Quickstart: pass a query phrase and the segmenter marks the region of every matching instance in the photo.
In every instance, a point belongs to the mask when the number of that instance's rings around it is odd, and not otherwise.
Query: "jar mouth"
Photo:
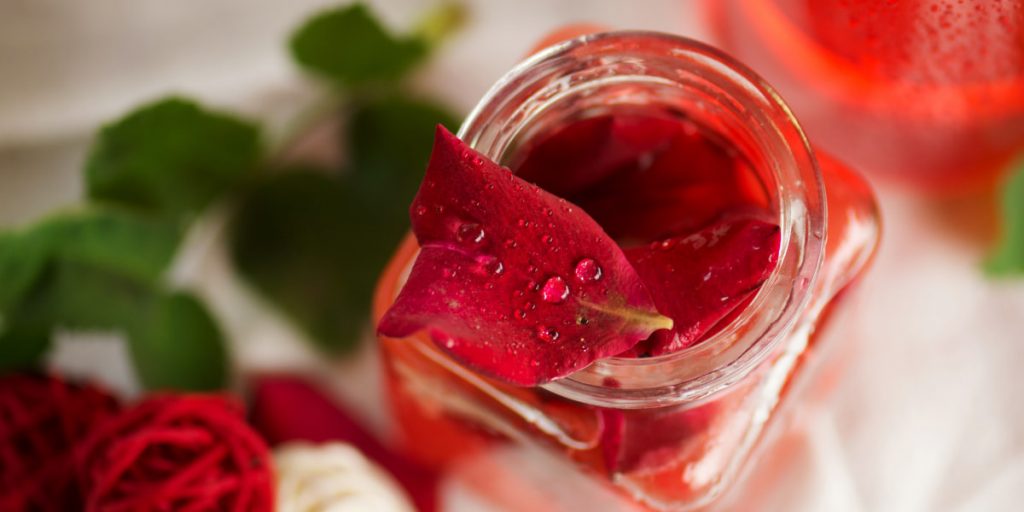
[[[744,133],[742,150],[759,152],[771,181],[769,188],[781,233],[781,247],[776,267],[749,304],[732,322],[700,343],[676,352],[649,358],[605,358],[565,378],[542,386],[548,391],[576,401],[604,407],[639,408],[698,401],[730,386],[751,372],[797,324],[814,288],[823,256],[826,222],[823,184],[817,164],[802,129],[778,94],[750,69],[710,46],[681,36],[645,31],[617,31],[587,35],[544,49],[513,68],[486,93],[461,126],[458,136],[487,157],[503,164],[539,118],[561,115],[564,105],[612,104],[648,106],[660,102],[706,118],[721,129]],[[650,89],[650,94],[616,94],[613,99],[599,97],[595,92],[624,85],[635,85],[636,90]]]

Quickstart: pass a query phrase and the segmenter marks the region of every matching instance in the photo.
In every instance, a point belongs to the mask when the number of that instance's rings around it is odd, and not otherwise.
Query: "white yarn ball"
[[[329,443],[318,445],[306,443],[287,443],[274,450],[277,485],[277,512],[415,512],[414,508],[396,482],[385,472],[367,459],[356,449],[349,445],[341,443]]]

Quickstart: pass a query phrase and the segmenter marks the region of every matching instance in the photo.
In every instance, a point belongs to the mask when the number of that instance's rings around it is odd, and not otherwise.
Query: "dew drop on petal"
[[[600,280],[603,275],[603,270],[595,260],[591,258],[582,258],[577,264],[575,268],[575,275],[578,281],[585,283],[594,282]]]
[[[550,343],[555,341],[559,338],[560,334],[554,327],[541,325],[537,327],[537,337],[542,341]]]
[[[499,259],[494,258],[484,263],[484,267],[486,271],[490,274],[498,276],[503,274],[505,269],[503,264]]]
[[[485,233],[482,227],[476,223],[469,222],[463,223],[457,228],[457,237],[460,242],[478,244],[484,240]]]
[[[553,276],[546,281],[541,291],[541,296],[546,302],[555,303],[562,303],[569,295],[570,291],[568,286],[560,276]]]

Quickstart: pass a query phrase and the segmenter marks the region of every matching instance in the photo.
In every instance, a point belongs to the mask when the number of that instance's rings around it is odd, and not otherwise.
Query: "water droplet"
[[[485,269],[491,274],[495,275],[499,275],[503,274],[505,269],[503,263],[499,260],[495,259],[486,263],[485,264]]]
[[[503,263],[496,257],[492,255],[485,254],[474,257],[478,265],[474,269],[474,271],[481,275],[490,276],[498,276],[504,273],[505,269]]]
[[[678,241],[673,238],[668,238],[658,241],[651,242],[650,249],[655,250],[666,250],[670,249],[676,245]]]
[[[568,286],[560,276],[553,276],[546,281],[541,291],[542,298],[547,302],[554,303],[562,303],[569,295],[570,291]]]
[[[476,223],[462,223],[457,230],[457,237],[460,242],[471,243],[477,244],[483,241],[485,233],[481,226]]]
[[[537,331],[537,337],[542,341],[550,343],[555,341],[559,338],[560,334],[556,328],[548,326],[538,326]]]
[[[603,275],[603,270],[595,260],[591,258],[582,258],[577,264],[575,268],[575,274],[577,279],[581,282],[585,283],[594,282],[600,280]]]
[[[427,209],[426,206],[422,205],[418,205],[415,207],[415,211],[416,215],[421,216],[425,215],[427,213]]]

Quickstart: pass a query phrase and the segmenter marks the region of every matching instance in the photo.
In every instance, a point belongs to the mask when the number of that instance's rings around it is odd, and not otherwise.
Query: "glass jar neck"
[[[781,228],[782,242],[777,267],[744,311],[727,326],[699,344],[680,351],[656,357],[635,359],[613,358],[601,360],[567,378],[545,385],[547,390],[573,400],[605,407],[640,408],[699,400],[727,388],[744,377],[794,330],[809,299],[822,261],[826,225],[824,191],[820,174],[803,132],[779,96],[749,69],[709,46],[682,37],[650,32],[607,32],[571,40],[538,53],[506,74],[482,99],[463,124],[458,136],[482,153],[506,166],[516,158],[517,149],[536,135],[571,120],[628,109],[656,109],[684,116],[703,128],[729,141],[755,168],[768,193],[769,207]]]

